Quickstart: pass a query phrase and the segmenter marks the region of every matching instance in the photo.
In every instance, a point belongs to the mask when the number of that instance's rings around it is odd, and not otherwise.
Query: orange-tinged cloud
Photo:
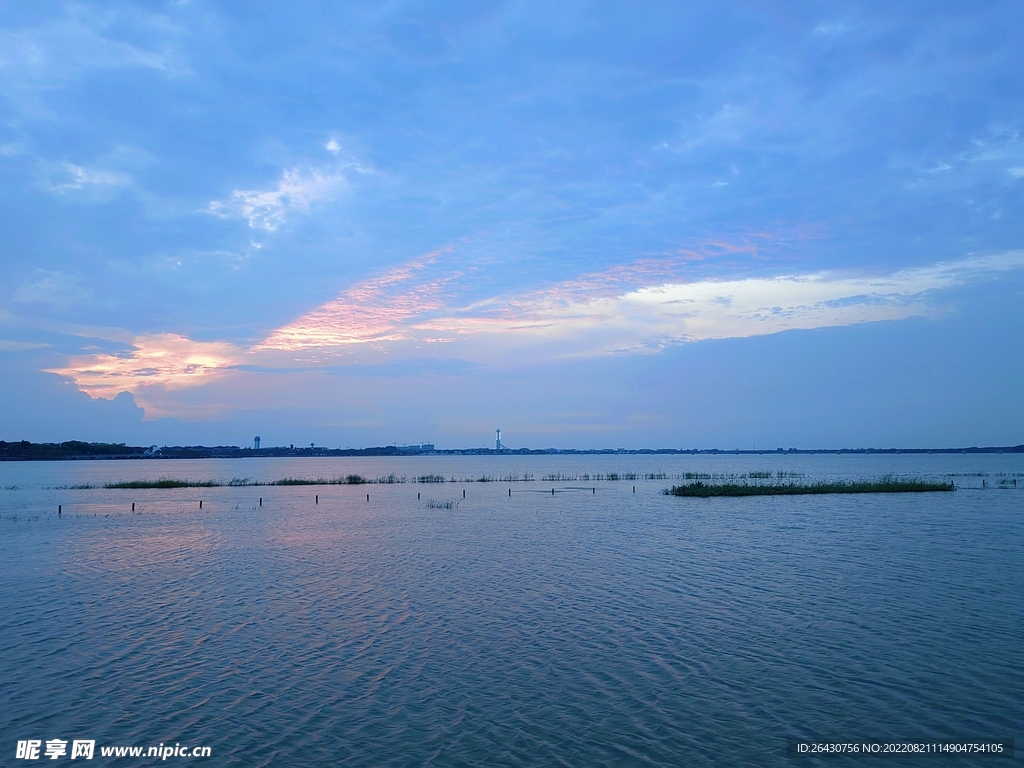
[[[135,337],[132,352],[124,354],[100,354],[72,357],[66,366],[48,371],[72,377],[79,388],[93,397],[110,398],[123,391],[137,392],[141,388],[152,385],[160,385],[170,388],[196,386],[224,373],[241,359],[244,352],[233,345],[222,342],[198,342],[177,334],[150,334]]]
[[[389,360],[438,357],[482,364],[509,364],[571,357],[654,352],[668,346],[706,339],[748,337],[796,329],[810,329],[921,316],[937,311],[933,293],[1024,267],[1024,250],[870,276],[826,272],[685,282],[673,274],[678,262],[651,260],[582,276],[537,290],[494,297],[468,304],[458,303],[465,273],[455,269],[442,270],[439,251],[355,285],[333,300],[270,333],[264,341],[247,350],[224,342],[197,342],[175,333],[137,336],[129,353],[78,356],[53,372],[72,377],[80,388],[92,396],[110,398],[125,390],[143,396],[143,406],[162,414],[174,413],[172,390],[214,382],[227,375],[248,376],[240,364],[258,365],[267,372],[277,369],[316,371],[324,366],[369,365]]]

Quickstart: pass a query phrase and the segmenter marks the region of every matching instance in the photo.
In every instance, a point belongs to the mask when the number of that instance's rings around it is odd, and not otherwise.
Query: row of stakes
[[[58,516],[62,517],[62,505],[58,505]],[[319,497],[317,493],[315,496],[315,503],[319,504]],[[203,509],[203,500],[199,500],[199,508]],[[259,499],[259,506],[262,507],[263,503],[262,496]],[[508,488],[508,496],[512,497],[512,489]],[[132,512],[134,512],[136,506],[135,502],[132,502]],[[466,497],[466,491],[464,488],[462,494],[464,500]],[[421,496],[421,492],[417,492],[417,499],[420,500]],[[370,494],[366,494],[366,501],[369,502],[370,498]],[[592,493],[596,495],[596,487],[592,487]],[[551,494],[555,496],[555,489],[551,488]],[[632,492],[635,493],[636,488],[634,484],[632,487]]]

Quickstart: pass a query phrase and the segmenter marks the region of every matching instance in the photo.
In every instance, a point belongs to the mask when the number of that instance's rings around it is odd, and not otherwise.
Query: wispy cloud
[[[332,197],[345,187],[346,179],[340,172],[328,173],[319,170],[303,171],[293,169],[284,171],[281,178],[273,188],[264,190],[235,190],[228,201],[214,201],[209,204],[209,211],[221,217],[239,216],[248,220],[249,226],[253,228],[273,232],[282,224],[289,212],[297,210],[307,210],[312,203]]]
[[[166,18],[153,14],[127,13],[115,19],[116,13],[87,11],[84,6],[70,6],[64,16],[47,25],[0,30],[0,73],[21,88],[35,86],[52,87],[53,83],[78,77],[83,70],[137,67],[156,70],[169,74],[189,73],[189,67],[170,44],[181,31],[167,24]],[[122,33],[134,27],[134,32],[163,39],[163,45],[149,47],[116,37],[111,31],[112,27]]]
[[[534,291],[490,298],[459,307],[453,285],[465,276],[460,272],[439,273],[436,254],[351,288],[341,296],[274,332],[255,349],[295,351],[365,343],[406,342],[435,343],[438,339],[485,340],[473,355],[528,345],[544,345],[555,355],[591,355],[658,350],[668,345],[708,339],[764,335],[788,330],[837,326],[926,315],[938,308],[930,293],[1024,266],[1024,252],[1013,252],[875,275],[854,275],[824,271],[810,273],[689,281],[679,278],[680,259],[650,259],[583,276]]]
[[[40,349],[48,347],[48,344],[35,342],[23,342],[0,339],[0,352],[13,352]]]
[[[77,276],[60,271],[36,269],[32,278],[22,283],[12,296],[15,301],[30,304],[45,304],[60,309],[66,308],[90,300],[93,296],[92,292],[82,285]]]
[[[42,185],[49,190],[55,192],[66,192],[91,188],[115,187],[126,186],[131,183],[130,177],[123,173],[97,168],[90,168],[71,163],[64,163],[58,169],[48,173]]]
[[[239,217],[246,219],[251,228],[274,232],[292,212],[308,211],[314,203],[336,199],[349,190],[353,176],[371,174],[373,170],[346,151],[336,138],[331,138],[322,148],[339,159],[328,167],[290,168],[283,171],[275,186],[265,189],[234,190],[229,200],[209,202],[208,211],[222,218]]]
[[[457,271],[438,276],[430,271],[441,255],[452,250],[448,249],[428,254],[389,271],[378,277],[358,283],[330,302],[276,330],[264,341],[256,346],[256,350],[297,350],[371,342],[406,340],[408,324],[428,313],[444,308],[451,295],[452,286],[463,274]]]
[[[854,276],[830,272],[654,284],[617,294],[580,299],[576,286],[570,285],[504,302],[494,317],[453,316],[421,324],[419,328],[473,335],[485,334],[516,338],[519,343],[543,344],[559,357],[653,351],[675,344],[709,339],[746,337],[771,334],[787,330],[821,328],[926,315],[942,307],[930,294],[1024,266],[1024,251],[903,270],[888,275]]]

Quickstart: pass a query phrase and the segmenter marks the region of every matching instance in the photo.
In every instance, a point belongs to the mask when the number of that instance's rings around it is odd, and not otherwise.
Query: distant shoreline
[[[646,449],[507,449],[479,448],[437,449],[432,446],[387,446],[353,449],[331,449],[313,446],[307,447],[286,446],[255,449],[232,446],[182,446],[146,447],[121,444],[78,442],[52,443],[8,442],[0,441],[0,461],[108,460],[301,457],[467,456],[614,455],[680,455],[703,456],[753,455],[768,456],[800,455],[989,454],[1024,453],[1024,445],[954,448],[862,448],[816,449],[779,448],[772,450],[750,449],[680,449],[672,448]]]

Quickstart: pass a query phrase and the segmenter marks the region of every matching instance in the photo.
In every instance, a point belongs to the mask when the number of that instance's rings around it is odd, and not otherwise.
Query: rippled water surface
[[[782,765],[787,737],[882,738],[1014,737],[1024,718],[1024,455],[714,457],[588,456],[2,463],[0,474],[0,765],[13,762],[17,739],[86,738],[101,744],[211,746],[209,765]],[[686,472],[724,475],[780,471],[808,479],[876,477],[889,472],[955,480],[956,493],[696,499],[667,498],[660,492]],[[135,490],[63,488],[143,477],[272,480],[349,474],[408,481],[366,485]],[[532,481],[469,482],[484,477],[533,477]],[[428,473],[457,482],[413,483]]]

